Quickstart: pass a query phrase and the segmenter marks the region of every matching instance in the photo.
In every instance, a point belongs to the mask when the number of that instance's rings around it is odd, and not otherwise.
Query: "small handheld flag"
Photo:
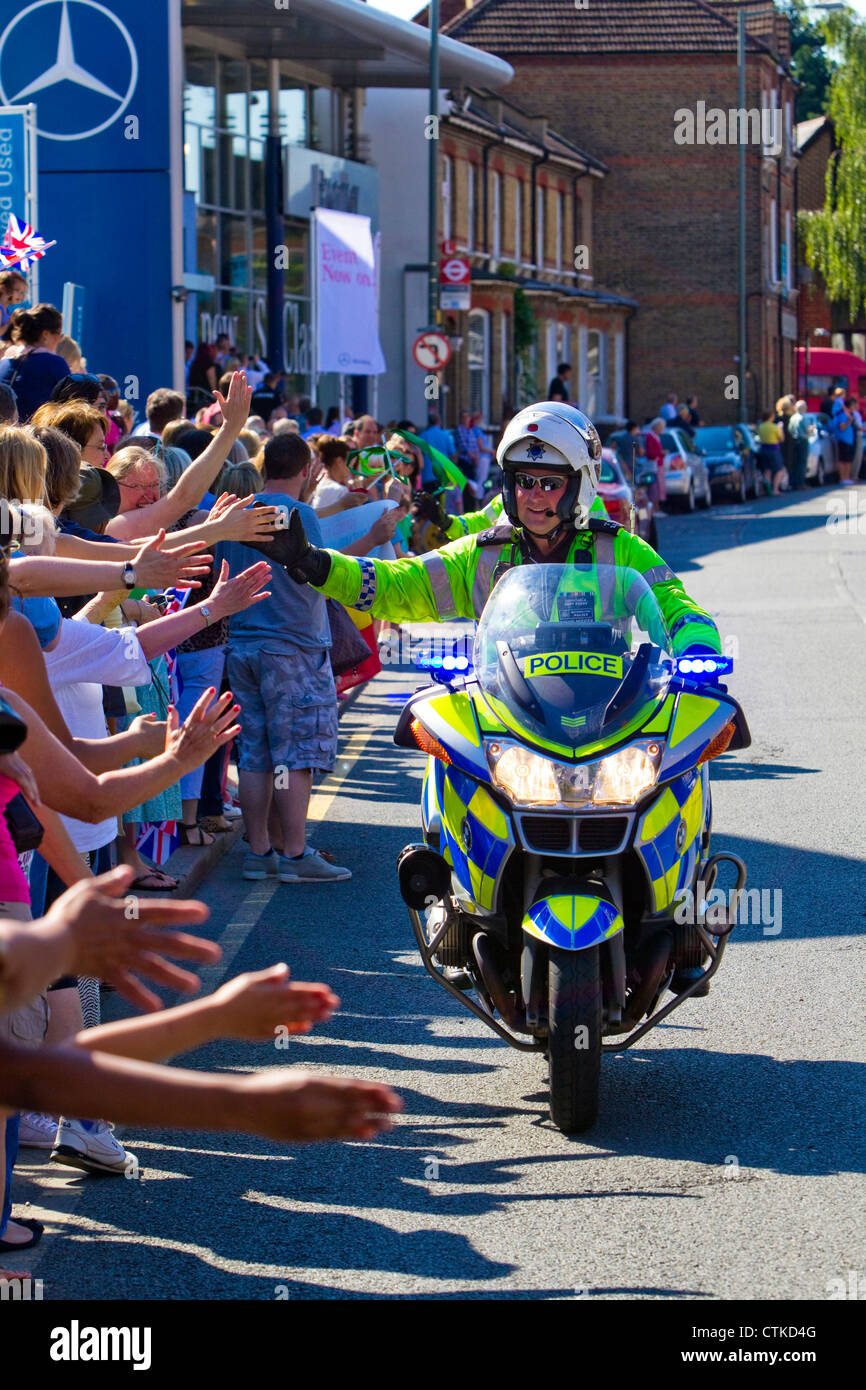
[[[0,245],[0,267],[6,270],[16,266],[23,272],[29,271],[33,262],[43,257],[46,250],[55,245],[56,241],[47,242],[28,224],[22,224],[14,214],[10,214],[8,223],[3,241]]]

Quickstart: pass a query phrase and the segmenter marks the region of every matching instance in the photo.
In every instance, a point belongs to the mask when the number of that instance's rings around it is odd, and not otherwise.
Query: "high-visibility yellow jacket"
[[[331,571],[320,591],[349,607],[371,612],[372,616],[396,622],[447,621],[456,618],[479,619],[494,583],[508,569],[525,561],[520,531],[504,521],[486,531],[465,536],[423,556],[390,561],[353,558],[331,551]],[[687,594],[681,581],[649,545],[614,522],[593,518],[589,528],[575,532],[565,563],[586,563],[586,550],[592,551],[592,562],[609,581],[616,579],[615,568],[634,571],[641,575],[654,594],[670,631],[672,653],[681,654],[694,643],[720,653],[719,634],[711,617]],[[624,593],[620,597],[624,611],[632,611]]]

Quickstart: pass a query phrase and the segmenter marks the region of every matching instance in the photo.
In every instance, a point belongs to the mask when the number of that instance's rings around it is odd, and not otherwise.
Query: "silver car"
[[[712,505],[712,490],[710,476],[704,455],[684,431],[673,428],[664,432],[660,437],[665,459],[665,481],[668,503],[679,506],[683,510],[692,512],[698,505],[706,509]]]

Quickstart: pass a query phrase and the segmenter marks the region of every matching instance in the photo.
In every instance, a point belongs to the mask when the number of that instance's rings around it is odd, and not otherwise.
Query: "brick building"
[[[628,412],[640,420],[655,412],[668,390],[699,393],[705,419],[732,420],[739,412],[730,378],[738,376],[738,140],[747,140],[748,414],[792,388],[798,328],[795,280],[796,154],[793,123],[794,89],[789,68],[789,25],[770,0],[743,0],[747,13],[747,109],[754,117],[738,119],[736,3],[701,0],[608,0],[579,9],[561,0],[445,0],[442,31],[506,59],[516,69],[508,98],[545,117],[607,165],[609,177],[594,184],[592,271],[596,281],[640,304],[629,330]]]
[[[522,405],[544,397],[560,362],[573,364],[572,389],[595,418],[623,418],[626,392],[626,324],[637,305],[625,296],[610,293],[595,283],[593,271],[593,199],[607,172],[605,166],[553,130],[545,117],[533,119],[510,102],[474,91],[454,96],[440,126],[440,238],[472,262],[471,306],[468,310],[443,313],[446,330],[460,345],[446,374],[446,422],[455,424],[461,407],[481,412],[483,421],[497,427]]]

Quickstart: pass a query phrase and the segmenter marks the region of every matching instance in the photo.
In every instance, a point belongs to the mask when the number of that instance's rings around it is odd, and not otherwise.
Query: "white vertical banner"
[[[317,373],[331,372],[354,375],[378,375],[386,370],[378,333],[378,281],[376,255],[368,217],[318,207],[314,212],[315,359]]]

